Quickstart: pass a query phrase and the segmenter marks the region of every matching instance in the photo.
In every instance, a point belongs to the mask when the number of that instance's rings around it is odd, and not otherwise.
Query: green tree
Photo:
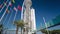
[[[2,34],[3,26],[4,25],[0,24],[0,34]]]
[[[24,28],[24,23],[21,19],[20,21],[14,21],[15,25],[17,26],[16,29],[16,34],[18,34],[18,29],[20,26],[21,30],[21,34],[22,34],[23,26]]]

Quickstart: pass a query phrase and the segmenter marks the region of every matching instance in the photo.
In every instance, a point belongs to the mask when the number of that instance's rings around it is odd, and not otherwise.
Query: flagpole
[[[24,2],[23,2],[21,14],[21,20],[23,20],[24,16],[23,12],[24,8]],[[23,30],[22,33],[24,34]]]
[[[12,11],[7,23],[9,23],[10,19],[12,15],[13,11]]]
[[[17,10],[14,17],[13,21],[13,25],[17,14],[17,12],[19,10]]]
[[[40,29],[44,28],[42,26],[42,23],[40,23],[40,27],[41,27]]]
[[[49,34],[47,27],[47,26],[44,16],[43,19],[47,32]]]
[[[3,22],[3,24],[6,20],[9,14],[7,14]]]
[[[3,21],[3,25],[4,24],[8,16],[8,15],[7,13],[5,20]]]
[[[0,23],[1,21],[5,15],[6,13],[7,8],[8,10],[9,5],[9,3],[5,11],[0,19]]]
[[[5,6],[5,4],[0,11],[0,14],[1,12]]]
[[[0,11],[0,14],[1,12],[5,6],[5,4]],[[7,3],[8,1],[8,0],[5,2]]]
[[[24,3],[23,1],[22,9],[21,16],[21,21],[23,18],[23,11]]]

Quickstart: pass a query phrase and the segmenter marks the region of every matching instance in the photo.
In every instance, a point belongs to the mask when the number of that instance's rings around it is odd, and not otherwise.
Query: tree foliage
[[[51,30],[53,31],[48,30],[49,34],[60,34],[60,30]],[[41,30],[41,32],[47,34],[47,30]]]

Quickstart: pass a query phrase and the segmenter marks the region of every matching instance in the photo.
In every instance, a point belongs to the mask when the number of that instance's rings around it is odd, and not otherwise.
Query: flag
[[[13,8],[15,9],[13,10],[18,11],[16,7]]]
[[[9,13],[10,12],[7,8],[6,11],[6,13]]]
[[[0,5],[0,8],[2,8],[2,5]]]
[[[15,3],[15,0],[12,0],[13,3]]]
[[[10,8],[12,5],[12,3],[10,1],[9,4]]]
[[[43,19],[46,29],[47,27],[47,26],[44,16]]]
[[[17,9],[18,7],[18,10],[22,10],[21,6],[18,5]]]
[[[4,2],[4,6],[6,6],[6,2]]]
[[[43,21],[44,21],[47,32],[49,34],[49,32],[47,28],[48,28],[44,17],[43,16]]]

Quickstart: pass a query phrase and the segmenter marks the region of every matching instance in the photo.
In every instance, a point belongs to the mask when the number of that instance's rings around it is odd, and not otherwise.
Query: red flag
[[[13,8],[15,9],[13,10],[18,11],[16,7]]]
[[[10,1],[9,4],[10,8],[12,5],[12,3]]]
[[[17,9],[18,7],[18,10],[22,10],[21,6],[18,5]]]

